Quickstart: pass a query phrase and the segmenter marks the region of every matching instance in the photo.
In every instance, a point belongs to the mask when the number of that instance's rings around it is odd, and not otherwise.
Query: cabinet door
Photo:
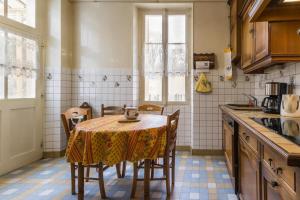
[[[240,138],[239,140],[240,150],[240,170],[239,168],[240,176],[239,174],[240,180],[240,193],[241,199],[246,200],[258,200],[259,198],[259,171],[258,158],[248,145]]]
[[[274,55],[289,55],[293,56],[294,55],[296,56],[300,54],[300,36],[298,32],[299,30],[300,32],[300,21],[291,21],[287,22],[274,22],[270,23],[270,30],[271,40],[270,38],[271,54]]]
[[[263,162],[262,169],[262,200],[296,200],[297,198],[295,193],[288,188],[290,187],[286,187],[284,181],[283,181],[277,176],[273,173],[267,163]]]
[[[255,22],[254,25],[255,43],[255,50],[254,54],[255,58],[255,61],[257,61],[265,57],[269,54],[269,50],[268,33],[268,22]]]
[[[234,60],[239,56],[238,47],[238,23],[237,8],[238,4],[236,3],[239,1],[235,0],[233,0],[231,1],[230,10],[230,43],[232,54],[232,60]]]
[[[242,43],[241,60],[241,64],[242,68],[246,68],[247,67],[252,63],[253,59],[253,48],[254,38],[254,28],[253,23],[250,22],[250,19],[248,14],[247,13],[243,16],[242,23],[242,37],[241,39]]]
[[[226,122],[223,122],[224,140],[224,151],[226,162],[228,168],[229,174],[232,176],[230,177],[234,177],[232,162],[233,162],[233,132],[229,127]]]

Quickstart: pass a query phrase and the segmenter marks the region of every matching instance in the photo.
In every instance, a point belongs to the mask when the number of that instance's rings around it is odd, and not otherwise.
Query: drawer
[[[264,162],[277,176],[282,178],[294,191],[295,189],[295,182],[296,176],[294,168],[292,167],[287,166],[286,161],[286,159],[285,159],[274,150],[269,147],[265,145],[264,144],[263,153],[263,158]]]
[[[252,133],[245,128],[246,127],[240,126],[239,129],[239,134],[242,139],[254,150],[257,155],[258,149],[258,142],[253,133]]]
[[[263,200],[274,200],[278,199],[285,200],[296,200],[297,198],[296,192],[289,187],[286,183],[286,182],[279,178],[270,168],[266,162],[263,162],[262,167],[262,192]]]

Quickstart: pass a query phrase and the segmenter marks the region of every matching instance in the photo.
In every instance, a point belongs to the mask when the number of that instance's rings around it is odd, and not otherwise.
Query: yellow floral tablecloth
[[[119,120],[124,119],[124,116],[120,115],[112,116],[107,116],[86,121],[79,124],[75,127],[69,139],[66,155],[68,161],[73,163],[77,162],[81,162],[85,165],[92,164],[96,164],[100,162],[110,166],[125,160],[135,162],[144,159],[156,159],[158,155],[163,153],[166,141],[166,129],[167,117],[159,115],[143,115],[145,114],[139,116],[140,121],[132,123],[120,123]]]

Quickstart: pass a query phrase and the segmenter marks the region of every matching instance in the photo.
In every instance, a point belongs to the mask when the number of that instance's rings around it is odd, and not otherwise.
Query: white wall
[[[80,3],[78,4],[74,4],[74,68],[81,68],[90,69],[97,68],[132,68],[132,54],[133,20],[133,5],[129,3]]]
[[[229,23],[229,8],[226,2],[201,2],[197,3],[194,3],[194,53],[215,53],[217,61],[217,68],[223,71],[224,65],[224,56],[223,52],[224,48],[228,47],[230,42]]]

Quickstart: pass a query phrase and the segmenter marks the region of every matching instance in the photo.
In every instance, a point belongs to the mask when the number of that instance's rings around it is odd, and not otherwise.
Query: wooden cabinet
[[[251,21],[282,21],[299,20],[300,18],[300,1],[295,1],[286,3],[285,4],[283,0],[255,0],[254,5],[253,5],[249,14],[251,19]]]
[[[242,33],[241,36],[241,67],[245,73],[258,73],[263,72],[263,70],[269,67],[274,65],[279,64],[290,62],[300,62],[300,36],[298,32],[300,28],[300,20],[296,21],[274,22],[251,22],[250,14],[252,7],[250,3],[247,8],[248,9],[244,9],[241,26]]]
[[[254,36],[254,25],[251,21],[250,23],[250,19],[248,15],[244,15],[242,19],[242,35],[241,44],[242,48],[241,53],[241,65],[242,69],[246,68],[248,66],[252,63],[253,58],[253,54]]]
[[[259,160],[256,154],[255,153],[247,143],[240,136],[239,143],[239,164],[239,193],[240,199],[245,200],[259,200],[260,175],[259,166]]]
[[[272,55],[280,57],[281,55],[288,54],[292,56],[299,57],[300,51],[300,36],[298,31],[300,31],[300,21],[294,21],[290,22],[274,22],[270,23],[270,47],[271,53]],[[300,9],[299,12],[300,14]]]
[[[296,193],[287,186],[285,182],[280,179],[270,168],[265,162],[263,162],[262,167],[262,200],[297,200]]]
[[[231,0],[229,1],[230,9],[230,45],[231,49],[232,61],[233,63],[237,63],[240,61],[241,53],[241,19],[239,16],[244,0]]]
[[[266,22],[257,22],[255,23],[254,24],[254,43],[255,41],[254,48],[254,62],[256,62],[263,58],[267,56],[269,52],[268,35],[268,23]]]
[[[258,133],[258,127],[254,128],[253,124],[250,125],[233,115],[225,111],[221,108],[223,111],[223,144],[226,163],[231,174],[232,169],[235,173],[234,185],[240,200],[300,200],[300,174],[299,155],[296,156],[292,154],[287,155],[285,151],[269,140],[265,135]],[[228,126],[228,117],[233,121],[233,129]]]

